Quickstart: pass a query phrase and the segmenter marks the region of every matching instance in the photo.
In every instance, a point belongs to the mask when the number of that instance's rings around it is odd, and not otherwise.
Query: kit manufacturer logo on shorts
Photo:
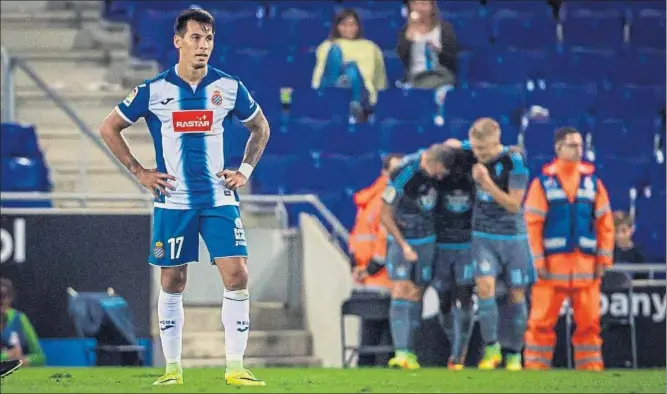
[[[223,100],[221,93],[219,90],[215,90],[211,99],[211,101],[214,105],[218,106],[222,104]]]
[[[153,253],[155,257],[159,259],[164,257],[165,255],[165,251],[163,247],[164,245],[161,241],[157,241],[153,250]]]
[[[172,112],[172,124],[175,133],[204,133],[212,131],[213,121],[213,111],[209,110],[188,110],[186,111],[176,111]]]

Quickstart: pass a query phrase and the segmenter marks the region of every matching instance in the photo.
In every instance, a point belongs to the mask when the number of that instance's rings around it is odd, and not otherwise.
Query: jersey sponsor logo
[[[450,212],[457,213],[461,213],[466,212],[470,210],[471,206],[470,196],[461,190],[455,190],[452,194],[446,195],[447,208]]]
[[[219,90],[215,90],[217,91],[214,91],[211,101],[214,105],[218,106],[222,104],[223,100],[221,93]]]
[[[138,87],[135,87],[128,95],[123,101],[123,105],[124,104],[127,106],[129,106],[133,101],[136,97],[138,93]]]
[[[212,131],[213,119],[213,111],[209,110],[190,110],[188,111],[176,111],[172,112],[172,123],[174,132],[181,133],[203,133]]]

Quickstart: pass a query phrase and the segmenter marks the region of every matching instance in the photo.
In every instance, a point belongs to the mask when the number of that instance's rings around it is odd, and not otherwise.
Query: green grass
[[[192,369],[184,371],[185,384],[181,386],[157,387],[152,386],[154,379],[162,373],[162,369],[146,368],[23,368],[2,380],[1,393],[72,392],[127,393],[146,392],[190,393],[195,392],[288,392],[295,393],[318,392],[383,393],[431,392],[482,393],[665,393],[666,383],[664,370],[643,370],[637,371],[613,370],[602,373],[566,371],[530,372],[509,372],[502,370],[487,372],[472,370],[453,372],[442,369],[422,369],[415,372],[411,371],[380,369],[253,369],[254,374],[268,383],[264,388],[245,387],[241,388],[225,386],[223,369]]]

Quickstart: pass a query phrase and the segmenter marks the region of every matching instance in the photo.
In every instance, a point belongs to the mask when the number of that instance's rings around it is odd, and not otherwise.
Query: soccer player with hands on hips
[[[155,196],[152,237],[148,263],[161,268],[161,288],[158,300],[158,313],[161,343],[166,361],[166,373],[155,381],[156,385],[183,384],[181,361],[184,312],[182,295],[187,282],[187,264],[199,261],[199,239],[201,235],[220,274],[224,285],[222,320],[225,330],[226,366],[225,380],[228,385],[266,385],[243,366],[243,358],[249,335],[249,301],[246,239],[239,209],[239,198],[236,189],[245,185],[263,153],[270,134],[269,125],[262,111],[241,81],[208,65],[214,44],[215,21],[211,14],[201,8],[192,8],[182,12],[175,21],[173,43],[179,52],[178,64],[135,88],[103,121],[100,132],[105,142],[116,157]],[[121,134],[123,130],[143,117],[153,138],[157,169],[146,169],[135,159]],[[250,130],[242,165],[235,171],[224,168],[223,138],[231,115],[236,117]]]
[[[478,367],[483,370],[495,369],[503,360],[499,338],[499,324],[509,328],[510,338],[502,345],[510,350],[505,360],[506,370],[517,371],[522,369],[521,352],[523,348],[527,321],[527,308],[524,289],[535,280],[527,237],[526,226],[522,212],[522,204],[528,181],[529,175],[523,156],[515,149],[505,147],[500,143],[501,130],[499,124],[491,118],[481,118],[474,122],[469,132],[469,140],[462,144],[465,149],[471,149],[477,161],[472,170],[472,176],[476,185],[476,195],[473,213],[472,251],[475,268],[475,280],[478,298],[478,315],[482,337],[486,348]],[[501,321],[496,300],[496,279],[501,277],[508,290],[509,303]]]

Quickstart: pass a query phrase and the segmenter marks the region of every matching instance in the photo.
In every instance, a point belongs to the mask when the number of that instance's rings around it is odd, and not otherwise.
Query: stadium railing
[[[14,122],[16,109],[15,94],[15,74],[18,68],[25,73],[35,84],[39,89],[43,91],[56,107],[63,111],[66,115],[77,127],[86,138],[80,138],[81,144],[80,153],[82,160],[79,167],[80,177],[80,188],[83,192],[87,191],[88,177],[87,153],[88,147],[87,140],[89,140],[107,156],[113,164],[139,191],[143,191],[143,187],[133,175],[121,164],[115,158],[98,135],[89,128],[76,113],[71,106],[67,104],[59,94],[40,78],[36,71],[24,60],[10,56],[5,47],[1,47],[2,67],[2,122]]]

